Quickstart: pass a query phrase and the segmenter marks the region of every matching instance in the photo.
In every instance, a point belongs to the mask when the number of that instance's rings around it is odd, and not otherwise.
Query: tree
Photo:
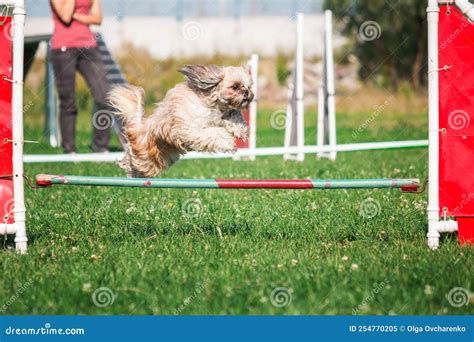
[[[408,81],[416,88],[426,84],[426,59],[427,53],[426,34],[427,30],[426,13],[426,1],[402,0],[395,1],[379,0],[325,0],[324,7],[333,11],[337,21],[337,25],[341,25],[342,33],[350,39],[354,47],[353,53],[357,56],[361,64],[359,74],[362,79],[367,80],[381,75],[390,85],[394,89],[398,88],[402,79]]]

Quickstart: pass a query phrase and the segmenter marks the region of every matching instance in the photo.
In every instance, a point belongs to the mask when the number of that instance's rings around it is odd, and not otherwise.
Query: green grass
[[[0,303],[7,303],[2,314],[175,314],[179,308],[180,314],[268,314],[275,315],[352,314],[354,309],[359,314],[473,314],[472,304],[458,308],[449,305],[447,295],[454,286],[472,289],[474,253],[472,249],[460,247],[454,235],[445,237],[439,250],[432,252],[426,246],[426,195],[403,194],[397,190],[354,191],[170,190],[69,187],[26,190],[29,249],[27,257],[8,251],[0,253],[2,272],[0,284]],[[281,157],[260,158],[256,161],[207,160],[181,161],[165,175],[171,178],[334,178],[427,177],[427,149],[414,150],[340,153],[336,162],[317,160],[314,155],[307,155],[305,163],[284,162]],[[426,114],[411,114],[410,120],[401,115],[383,114],[355,138],[352,133],[370,114],[350,115],[338,113],[338,140],[342,143],[426,138]],[[123,176],[122,172],[113,164],[26,164],[26,173],[30,176],[40,173],[56,173],[86,175]],[[283,132],[273,129],[269,123],[272,110],[259,113],[258,146],[282,146]],[[92,295],[100,287],[108,287],[115,295],[113,304],[105,307],[94,306]],[[271,293],[277,287],[286,287],[291,294],[291,303],[283,307],[272,306]],[[78,136],[80,152],[90,152],[90,134],[85,128],[89,119],[83,112]],[[307,113],[306,142],[315,142],[315,112]],[[41,136],[39,120],[27,120],[27,139],[37,139]],[[380,205],[374,218],[361,216],[361,208],[369,200]],[[29,153],[60,152],[46,147],[46,140],[41,137],[41,144],[25,146]],[[4,245],[11,245],[11,237]]]

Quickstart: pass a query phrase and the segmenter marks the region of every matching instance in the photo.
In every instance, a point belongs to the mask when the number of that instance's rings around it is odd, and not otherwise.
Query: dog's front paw
[[[218,148],[218,152],[227,153],[231,153],[233,154],[238,151],[233,140],[222,140],[219,144]]]
[[[241,125],[237,125],[239,126],[235,126],[234,132],[234,136],[238,139],[240,139],[244,141],[247,141],[249,132],[247,126]]]

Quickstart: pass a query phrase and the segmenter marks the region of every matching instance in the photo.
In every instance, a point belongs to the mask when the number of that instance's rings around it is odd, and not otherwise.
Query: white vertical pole
[[[332,12],[329,10],[325,10],[325,55],[327,98],[327,103],[329,131],[329,145],[332,147],[336,146],[336,126],[335,103],[335,87],[334,66],[333,45]],[[329,157],[332,160],[336,160],[337,152],[330,152]]]
[[[249,150],[256,150],[257,126],[257,112],[258,90],[258,76],[259,58],[258,54],[252,54],[250,62],[252,81],[253,79],[253,88],[252,90],[254,94],[254,98],[249,107]],[[252,155],[248,158],[251,160],[255,160],[255,155]]]
[[[304,56],[303,52],[304,47],[303,45],[304,15],[301,13],[297,13],[297,40],[296,63],[296,98],[297,140],[297,144],[298,148],[302,149],[305,143],[304,140],[304,71]],[[304,153],[298,153],[296,159],[297,161],[303,161],[305,157]]]
[[[327,99],[327,65],[326,61],[327,57],[326,55],[327,45],[326,33],[327,29],[326,21],[325,19],[325,23],[322,40],[323,40],[323,51],[321,73],[321,79],[320,86],[318,90],[318,110],[317,133],[317,145],[321,147],[325,146],[327,137],[326,135],[326,131],[330,132],[329,131],[328,126]],[[329,157],[329,152],[320,152],[316,154],[318,159],[325,158]]]
[[[320,84],[322,85],[318,89],[318,109],[317,132],[317,146],[320,147],[324,146],[325,136],[325,114],[326,116],[325,109],[326,106],[325,101],[325,95],[324,84]],[[317,158],[322,158],[325,154],[322,152],[317,152]],[[324,71],[322,77],[322,83],[324,76]]]
[[[299,147],[302,151],[301,147],[304,147],[304,103],[303,74],[304,70],[303,39],[303,23],[304,18],[303,14],[298,13],[296,19],[296,50],[293,70],[291,78],[288,85],[288,101],[286,115],[285,138],[284,147]],[[304,160],[304,153],[288,153],[284,154],[284,160],[296,160],[300,161]]]
[[[48,130],[50,145],[52,147],[56,147],[60,146],[60,141],[59,132],[57,128],[57,107],[55,91],[55,77],[51,60],[51,43],[52,42],[48,41],[47,54],[45,65],[46,65],[46,75],[45,79],[46,87],[46,94],[45,98],[47,111],[46,114],[47,115],[46,124]]]
[[[293,111],[293,105],[295,86],[295,67],[293,70],[293,76],[288,85],[288,99],[286,111],[285,131],[284,146],[286,148],[292,147],[292,135],[293,127],[295,122],[294,117],[295,113]],[[293,155],[287,153],[283,155],[285,161],[286,160],[292,159]]]
[[[13,66],[12,105],[12,123],[13,157],[13,176],[14,198],[14,205],[13,210],[15,222],[16,230],[15,242],[17,251],[21,253],[26,253],[27,246],[26,227],[26,211],[24,201],[23,159],[23,70],[24,48],[24,38],[25,12],[23,0],[17,0],[15,6],[13,13],[12,35],[13,45]]]
[[[428,32],[428,65],[429,77],[428,81],[429,99],[429,160],[428,207],[427,211],[428,217],[428,231],[427,235],[429,248],[436,249],[439,245],[439,239],[440,235],[438,231],[439,211],[439,149],[439,82],[438,71],[439,67],[438,56],[438,36],[439,14],[438,0],[429,0],[427,10]]]

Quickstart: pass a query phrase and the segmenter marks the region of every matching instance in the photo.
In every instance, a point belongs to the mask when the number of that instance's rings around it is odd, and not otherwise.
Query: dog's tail
[[[109,92],[108,99],[110,106],[114,109],[114,113],[117,117],[121,118],[127,131],[140,129],[143,123],[144,115],[144,91],[142,88],[134,86],[116,86]]]
[[[143,146],[146,138],[144,133],[145,129],[144,120],[144,91],[142,88],[133,86],[116,86],[108,93],[108,102],[114,111],[114,114],[122,120],[124,132],[128,143],[125,147],[125,155],[123,159],[118,162],[118,166],[127,171],[128,176],[136,176],[133,161],[134,155],[144,150]]]

